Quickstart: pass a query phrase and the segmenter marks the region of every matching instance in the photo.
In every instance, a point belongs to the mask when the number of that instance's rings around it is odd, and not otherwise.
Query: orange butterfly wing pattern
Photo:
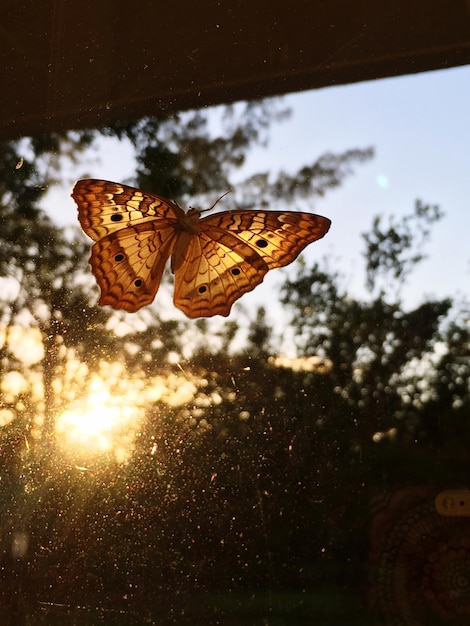
[[[134,312],[153,301],[158,290],[166,263],[172,252],[176,239],[176,224],[184,212],[172,202],[127,186],[106,181],[89,179],[77,181],[71,194],[78,207],[79,221],[85,233],[96,242],[92,247],[90,261],[91,267],[101,291],[99,304]]]
[[[78,207],[79,221],[84,231],[96,242],[92,247],[90,263],[101,291],[99,303],[133,312],[152,302],[158,290],[166,262],[171,255],[171,268],[175,276],[174,304],[190,318],[218,315],[227,316],[236,300],[262,282],[267,271],[290,264],[308,244],[323,237],[329,229],[330,219],[309,213],[270,211],[234,210],[219,213],[200,219],[200,212],[192,208],[186,213],[175,203],[150,193],[120,184],[91,179],[78,181],[71,193]]]
[[[217,314],[227,317],[234,302],[245,293],[252,290],[261,283],[269,270],[282,267],[292,262],[308,244],[323,237],[329,229],[330,221],[323,217],[307,213],[267,211],[234,210],[220,213],[201,219],[199,237],[191,240],[191,247],[187,254],[192,261],[175,268],[175,305],[190,317],[206,317]]]

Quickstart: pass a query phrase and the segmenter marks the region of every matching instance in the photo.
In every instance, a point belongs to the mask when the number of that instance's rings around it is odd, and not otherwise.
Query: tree
[[[421,251],[423,241],[429,234],[428,226],[442,217],[438,208],[424,205],[418,202],[413,213],[402,220],[401,224],[391,226],[383,230],[379,219],[374,220],[372,231],[364,236],[366,244],[367,281],[370,292],[375,295],[368,301],[362,302],[352,297],[340,285],[340,276],[323,271],[316,263],[310,268],[301,265],[295,278],[285,283],[283,303],[293,311],[292,324],[296,330],[298,345],[304,354],[318,354],[331,361],[335,392],[346,400],[351,409],[349,419],[356,421],[359,413],[367,412],[370,418],[357,422],[357,443],[364,445],[374,434],[396,427],[403,436],[418,436],[421,425],[415,422],[413,411],[403,406],[403,391],[400,385],[412,365],[426,357],[442,339],[441,330],[443,321],[451,309],[451,299],[425,302],[412,311],[405,311],[399,299],[400,285],[416,265],[424,258]],[[385,286],[378,287],[380,279]]]

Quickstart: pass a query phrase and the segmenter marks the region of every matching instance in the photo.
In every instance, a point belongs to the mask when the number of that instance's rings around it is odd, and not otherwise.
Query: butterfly
[[[71,194],[78,207],[78,218],[84,232],[95,242],[91,250],[90,265],[101,291],[99,304],[134,313],[153,301],[158,290],[167,260],[171,257],[171,269],[174,274],[174,304],[190,318],[207,317],[217,315],[228,316],[234,301],[260,284],[270,269],[282,267],[293,261],[308,244],[323,237],[330,227],[330,219],[309,213],[256,210],[229,210],[201,218],[201,210],[190,208],[187,213],[175,202],[139,189],[103,180],[85,179],[77,181]]]

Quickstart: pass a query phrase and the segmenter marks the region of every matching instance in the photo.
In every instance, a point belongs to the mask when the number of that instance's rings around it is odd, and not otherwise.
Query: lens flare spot
[[[390,186],[388,178],[384,174],[380,174],[379,176],[378,174],[376,181],[377,181],[377,185],[382,189],[386,189]]]

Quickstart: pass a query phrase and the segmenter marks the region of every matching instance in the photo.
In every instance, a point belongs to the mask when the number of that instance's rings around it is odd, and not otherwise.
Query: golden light
[[[131,378],[127,378],[125,369],[121,363],[100,362],[97,373],[92,377],[87,389],[87,395],[76,401],[72,400],[76,389],[77,368],[72,368],[70,379],[56,389],[65,397],[69,396],[71,404],[58,418],[56,424],[56,431],[59,446],[70,460],[80,466],[86,466],[86,459],[102,456],[106,458],[112,457],[119,463],[127,462],[134,450],[135,437],[141,428],[147,408],[156,403],[173,409],[196,401],[197,391],[208,381],[196,376],[171,373],[149,377],[138,376]]]
[[[57,420],[56,429],[62,449],[70,456],[80,459],[91,456],[112,454],[116,461],[121,463],[126,461],[132,453],[134,440],[140,426],[143,415],[143,409],[134,403],[135,398],[123,396],[113,396],[102,380],[97,379],[93,382],[88,396],[81,402],[63,413]]]
[[[44,352],[41,335],[40,331],[35,327],[25,328],[19,325],[13,325],[6,328],[0,328],[0,347],[8,346],[14,356],[27,366],[30,366],[40,361],[44,357]]]

